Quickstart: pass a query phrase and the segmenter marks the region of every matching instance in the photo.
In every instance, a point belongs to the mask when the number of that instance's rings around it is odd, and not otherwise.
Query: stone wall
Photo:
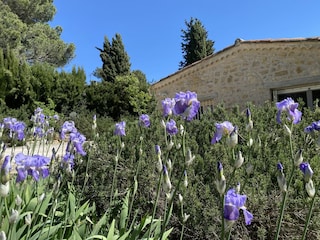
[[[213,106],[219,103],[223,103],[227,106],[238,105],[243,106],[250,102],[254,104],[261,104],[272,99],[272,94],[274,90],[279,90],[293,87],[306,86],[320,84],[320,38],[304,38],[300,39],[290,39],[268,40],[250,41],[236,40],[235,44],[223,50],[205,58],[153,84],[151,88],[159,102],[166,97],[173,98],[176,92],[189,90],[197,93],[203,107]]]

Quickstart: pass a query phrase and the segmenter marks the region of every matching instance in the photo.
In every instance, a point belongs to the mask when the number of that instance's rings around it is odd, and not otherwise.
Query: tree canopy
[[[42,63],[47,63],[55,67],[61,67],[68,63],[74,56],[74,52],[75,48],[74,44],[65,43],[61,38],[62,28],[58,26],[53,28],[47,23],[54,18],[56,10],[53,4],[53,0],[0,0],[0,48],[4,49],[8,47],[21,59],[26,60],[29,64]]]
[[[193,63],[204,58],[209,55],[213,54],[214,50],[213,46],[214,42],[208,39],[208,33],[201,22],[201,21],[196,18],[191,18],[189,22],[185,21],[186,27],[188,28],[182,30],[182,40],[181,46],[184,60],[179,63],[180,69]]]

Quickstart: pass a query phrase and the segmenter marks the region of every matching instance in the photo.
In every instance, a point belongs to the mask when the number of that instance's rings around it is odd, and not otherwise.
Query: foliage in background
[[[31,113],[36,106],[36,102],[40,102],[47,103],[52,100],[54,102],[56,111],[61,112],[63,107],[64,107],[70,110],[77,106],[85,97],[84,90],[85,92],[86,77],[83,69],[74,67],[70,73],[67,73],[63,71],[59,72],[53,67],[48,64],[39,64],[29,65],[25,62],[20,62],[18,58],[14,55],[13,51],[9,49],[5,50],[0,49],[0,96],[1,102],[5,103],[10,108],[16,109],[24,105],[29,105],[29,113]]]

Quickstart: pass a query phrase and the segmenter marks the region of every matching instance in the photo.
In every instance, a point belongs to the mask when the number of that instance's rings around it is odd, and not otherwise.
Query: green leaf
[[[49,204],[50,201],[52,196],[52,192],[51,192],[47,194],[46,194],[44,199],[43,200],[40,204],[39,214],[45,214],[47,212]]]
[[[123,240],[127,239],[127,238],[129,235],[131,231],[132,230],[128,230],[128,231],[124,233],[126,234],[124,234],[119,238],[116,240]]]
[[[174,229],[172,228],[170,229],[165,232],[164,233],[161,239],[161,240],[165,240],[169,238],[168,237],[172,231]]]
[[[61,223],[57,225],[44,228],[43,230],[41,227],[41,225],[44,223],[40,223],[33,228],[34,229],[39,229],[39,231],[37,232],[31,237],[27,240],[45,240],[49,239],[57,233],[58,231],[62,226],[62,224]]]
[[[70,216],[73,221],[77,220],[75,218],[76,215],[75,212],[76,205],[75,207],[75,198],[74,194],[70,192],[69,195],[69,200]]]
[[[74,227],[71,235],[69,238],[69,240],[82,240],[82,238],[78,232]]]
[[[96,239],[107,240],[107,238],[101,235],[93,235],[95,236],[90,236],[90,237],[85,239],[85,240]]]
[[[87,213],[89,213],[91,209],[89,206],[89,200],[86,202],[76,211],[75,216],[75,220],[77,220],[80,216],[87,215]]]
[[[91,233],[91,235],[96,235],[100,230],[103,225],[106,224],[107,220],[107,218],[106,214],[104,214],[97,224],[95,224],[93,229]]]
[[[151,216],[146,216],[144,217],[143,217],[138,227],[134,229],[132,236],[132,239],[136,239],[140,234],[145,227],[151,222]]]
[[[125,231],[127,218],[128,216],[128,206],[130,194],[130,190],[128,190],[128,191],[125,198],[124,198],[122,207],[120,215],[120,235],[122,235],[122,231]]]
[[[114,234],[115,220],[113,220],[109,229],[107,237],[107,240],[113,240],[114,238]]]
[[[29,203],[29,202],[31,198],[31,193],[32,195],[31,190],[31,186],[30,184],[26,184],[25,187],[24,195],[24,199],[25,203]]]
[[[31,211],[34,212],[36,208],[38,203],[38,199],[35,197],[31,199],[28,204],[26,208],[27,211]]]

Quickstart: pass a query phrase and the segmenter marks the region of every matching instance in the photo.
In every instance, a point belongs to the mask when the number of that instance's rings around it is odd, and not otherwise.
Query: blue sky
[[[83,67],[87,75],[87,81],[95,80],[92,74],[95,68],[103,66],[96,47],[102,48],[105,35],[111,41],[117,32],[121,35],[125,49],[130,57],[131,70],[140,70],[146,74],[148,82],[155,82],[177,71],[179,67],[179,62],[183,59],[181,49],[181,30],[186,29],[185,20],[189,21],[191,17],[199,19],[208,32],[208,38],[215,42],[214,47],[216,52],[232,45],[237,38],[248,40],[305,37],[313,37],[320,36],[320,0],[270,0],[266,1],[258,0],[200,0],[196,1],[184,0],[163,0],[159,1],[145,0],[115,0],[111,1],[103,0],[84,1],[80,0],[54,0],[57,12],[50,26],[59,26],[63,27],[62,39],[66,42],[76,44],[76,57],[63,70],[70,71],[73,66]]]

